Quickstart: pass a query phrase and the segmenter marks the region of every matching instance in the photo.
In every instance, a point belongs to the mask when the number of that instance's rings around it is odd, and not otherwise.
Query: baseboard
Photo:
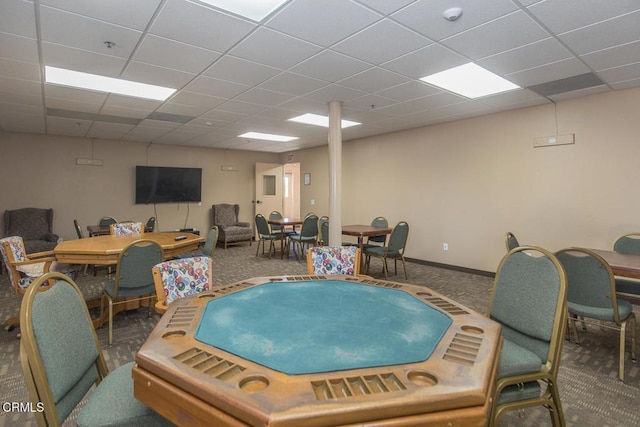
[[[457,271],[472,274],[495,278],[495,272],[493,272],[469,268],[460,266],[441,263],[430,261],[411,258],[405,258],[406,261],[429,266]]]

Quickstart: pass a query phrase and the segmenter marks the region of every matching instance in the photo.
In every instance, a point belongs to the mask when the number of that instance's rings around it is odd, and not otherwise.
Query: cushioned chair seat
[[[569,313],[579,316],[582,316],[605,321],[615,321],[613,310],[610,308],[593,307],[570,302],[568,302]],[[632,304],[627,301],[622,300],[618,300],[618,307],[619,317],[623,319],[627,317],[632,311]]]
[[[502,378],[508,376],[520,375],[525,374],[539,372],[543,362],[536,354],[504,338],[498,373],[498,378]]]
[[[366,253],[376,255],[383,257],[387,253],[386,251],[386,247],[383,247],[371,245],[365,245],[364,247],[366,251]],[[400,251],[398,251],[390,250],[387,255],[388,257],[392,258],[396,257],[400,257]]]
[[[162,426],[171,425],[168,421],[153,411],[136,399],[132,399],[133,393],[133,382],[131,378],[131,372],[134,362],[130,362],[111,372],[104,379],[80,412],[77,419],[78,426],[108,426],[114,423],[141,426]],[[123,419],[123,414],[127,414],[128,419]]]
[[[130,288],[120,287],[118,290],[117,297],[120,298],[127,297],[138,296],[155,292],[155,285],[152,283],[145,286],[140,287]],[[115,282],[112,280],[105,284],[104,289],[110,296],[115,297]]]

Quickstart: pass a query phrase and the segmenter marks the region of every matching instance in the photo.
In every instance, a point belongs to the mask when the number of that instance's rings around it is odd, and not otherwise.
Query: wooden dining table
[[[602,257],[610,266],[615,276],[618,276],[636,279],[640,279],[640,255],[620,253],[611,250],[591,249],[594,252]]]
[[[280,239],[281,259],[283,259],[284,253],[284,243],[285,237],[287,233],[285,227],[291,226],[295,232],[295,226],[303,224],[304,219],[296,218],[288,218],[284,217],[286,218],[268,219],[267,222],[268,224],[273,225],[280,225]]]
[[[391,233],[392,229],[388,227],[378,227],[370,225],[342,225],[342,235],[354,236],[357,237],[358,243],[358,247],[360,248],[361,260],[361,271],[363,271],[365,262],[364,247],[364,238],[366,237],[381,236],[386,235]]]
[[[144,239],[149,239],[156,242],[163,248],[163,259],[169,259],[184,253],[197,250],[200,243],[204,241],[203,237],[192,233],[174,232],[157,232],[152,233],[117,235],[105,235],[60,242],[53,250],[56,260],[61,263],[87,265],[116,265],[120,254],[126,246],[137,240]],[[125,304],[120,304],[114,307],[114,314],[119,311],[139,308],[139,301]],[[100,299],[87,301],[88,308],[100,307]],[[94,327],[98,327],[104,319],[93,319]],[[105,314],[109,313],[105,309]]]

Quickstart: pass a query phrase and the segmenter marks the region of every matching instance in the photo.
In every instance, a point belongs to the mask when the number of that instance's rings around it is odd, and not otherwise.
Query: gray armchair
[[[4,236],[18,236],[22,237],[25,249],[27,254],[52,250],[58,244],[59,236],[52,231],[53,221],[53,209],[27,208],[13,210],[6,210],[4,218],[5,231]]]
[[[246,222],[239,222],[238,218],[239,208],[239,204],[219,204],[217,205],[212,205],[213,225],[217,226],[219,231],[219,236],[218,240],[224,243],[224,248],[227,248],[228,243],[235,243],[244,241],[248,241],[251,246],[254,233],[250,223]]]

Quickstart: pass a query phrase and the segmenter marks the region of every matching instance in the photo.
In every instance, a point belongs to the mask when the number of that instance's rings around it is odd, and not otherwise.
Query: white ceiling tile
[[[106,101],[108,94],[101,92],[78,89],[54,85],[48,84],[43,85],[46,98],[54,98],[65,99],[70,101],[74,101],[91,104],[101,105]]]
[[[112,116],[139,119],[144,119],[153,111],[127,108],[118,106],[105,106],[99,110],[101,114]]]
[[[135,126],[130,125],[115,123],[108,123],[104,122],[94,121],[89,130],[86,136],[91,138],[112,139],[118,140],[125,135]]]
[[[321,50],[319,46],[286,35],[266,28],[260,28],[253,33],[233,48],[229,54],[248,60],[253,61],[270,66],[283,69],[287,69],[308,58]]]
[[[543,65],[523,71],[510,74],[505,76],[508,80],[522,87],[526,87],[579,75],[590,72],[589,70],[582,62],[574,58]]]
[[[626,44],[640,39],[640,10],[617,18],[610,19],[559,35],[560,39],[567,44],[570,49],[579,54],[584,54],[612,47]]]
[[[516,10],[516,6],[509,0],[495,0],[480,2],[476,0],[458,0],[453,3],[449,0],[419,0],[391,16],[392,18],[433,40],[438,41],[503,16]],[[443,16],[443,12],[453,6],[461,8],[463,12],[460,18],[453,22],[446,20]]]
[[[276,76],[260,85],[261,88],[283,93],[300,96],[327,85],[327,82],[306,77],[292,73],[285,72]]]
[[[54,132],[59,135],[64,135],[80,137],[84,137],[89,130],[93,122],[88,120],[71,119],[56,117],[47,117],[46,121],[48,132]]]
[[[42,105],[42,96],[41,85],[39,82],[28,80],[11,78],[0,75],[0,92],[20,94],[27,96],[36,96],[40,98],[40,105]],[[0,62],[0,67],[2,67],[1,60]]]
[[[363,96],[365,92],[349,88],[336,84],[331,84],[306,95],[305,98],[326,103],[333,101],[337,101],[348,102],[349,100]]]
[[[195,74],[174,70],[170,70],[162,67],[158,67],[147,64],[132,61],[128,65],[126,69],[122,74],[122,78],[138,82],[158,85],[178,89],[182,88],[194,78]]]
[[[134,61],[146,63],[159,66],[170,69],[174,69],[191,73],[198,74],[212,64],[216,59],[220,57],[220,53],[190,45],[151,35],[147,35],[143,40],[140,46],[133,57]]]
[[[552,63],[571,58],[571,53],[554,38],[548,38],[543,40],[526,45],[478,60],[477,64],[495,73],[502,75],[508,74],[536,67],[542,64]]]
[[[246,115],[256,114],[268,108],[262,105],[239,101],[235,100],[231,100],[219,106],[216,110],[221,111],[235,113],[239,114]]]
[[[159,15],[151,26],[150,33],[178,41],[220,52],[224,52],[237,43],[254,29],[256,25],[250,22],[212,9],[208,7],[183,0],[167,0]]]
[[[417,79],[469,62],[468,59],[439,44],[432,44],[430,45],[380,65],[384,68],[394,71],[412,78]]]
[[[347,107],[364,111],[370,111],[379,108],[395,104],[398,101],[391,99],[382,96],[373,94],[365,95],[360,97],[349,100],[344,103],[345,107]]]
[[[6,77],[24,80],[39,82],[41,81],[40,68],[37,64],[29,63],[8,59],[0,58],[0,75]]]
[[[280,73],[279,69],[254,62],[231,56],[224,56],[205,72],[204,75],[210,77],[246,85],[253,86],[258,85],[268,79]]]
[[[403,84],[411,81],[410,79],[393,72],[378,67],[374,67],[367,70],[340,81],[340,85],[367,92],[377,92],[385,89]]]
[[[89,73],[118,78],[121,74],[127,62],[125,58],[109,55],[106,49],[104,53],[100,53],[83,50],[53,43],[42,43],[42,47],[43,61],[45,65],[51,66]]]
[[[294,95],[287,94],[259,88],[253,88],[236,97],[237,100],[268,106],[278,105],[291,99]]]
[[[640,40],[626,44],[606,49],[583,55],[582,60],[590,67],[597,71],[625,65],[631,63],[640,62]]]
[[[123,58],[128,58],[138,42],[142,34],[140,31],[125,28],[116,25],[47,7],[40,7],[42,41],[70,46],[80,49],[102,53]],[[113,42],[115,46],[109,49],[105,44],[105,40]]]
[[[478,59],[548,38],[549,34],[523,12],[518,11],[499,18],[453,36],[442,41],[444,45],[474,60]]]
[[[381,18],[379,14],[373,12],[353,2],[342,0],[298,0],[291,3],[266,23],[268,27],[321,46],[327,47],[375,22]]]
[[[0,32],[9,33],[34,39],[37,37],[34,10],[34,3],[26,1],[2,1],[2,13],[0,13]]]
[[[562,33],[586,26],[640,9],[640,3],[634,0],[545,0],[532,5],[527,9],[548,28],[557,33]]]
[[[441,91],[441,90],[420,81],[411,81],[404,84],[394,87],[376,92],[378,95],[396,100],[396,101],[403,102],[408,101],[426,96],[432,95]]]
[[[246,91],[252,87],[251,86],[202,76],[196,78],[187,85],[184,90],[195,93],[199,93],[205,95],[222,97],[227,98],[232,98]]]
[[[58,98],[47,96],[46,99],[46,106],[50,109],[54,109],[78,112],[91,113],[95,114],[99,113],[102,106],[102,104],[89,103],[76,100],[72,100],[63,98]]]
[[[331,49],[353,57],[373,64],[378,65],[430,44],[429,40],[387,19],[383,20],[333,46]]]
[[[0,51],[0,58],[2,58],[38,64],[39,60],[38,55],[38,46],[35,39],[4,33],[0,33],[0,45],[2,48]]]
[[[106,2],[100,1],[74,0],[40,0],[40,4],[45,5],[72,12],[126,27],[140,30],[144,30],[148,22],[156,11],[162,0],[110,0]]]
[[[398,10],[415,1],[416,0],[358,0],[358,2],[379,12],[385,15],[388,15]]]
[[[38,93],[34,93],[30,94],[24,91],[19,92],[15,90],[10,91],[0,90],[0,97],[4,103],[7,103],[17,105],[28,105],[36,107],[40,107],[42,104],[42,96]]]
[[[608,69],[599,72],[598,75],[606,81],[613,84],[640,78],[640,62],[637,63]]]
[[[329,50],[324,50],[316,55],[291,68],[292,72],[314,78],[330,82],[335,82],[365,70],[372,67],[371,65],[357,59]]]

